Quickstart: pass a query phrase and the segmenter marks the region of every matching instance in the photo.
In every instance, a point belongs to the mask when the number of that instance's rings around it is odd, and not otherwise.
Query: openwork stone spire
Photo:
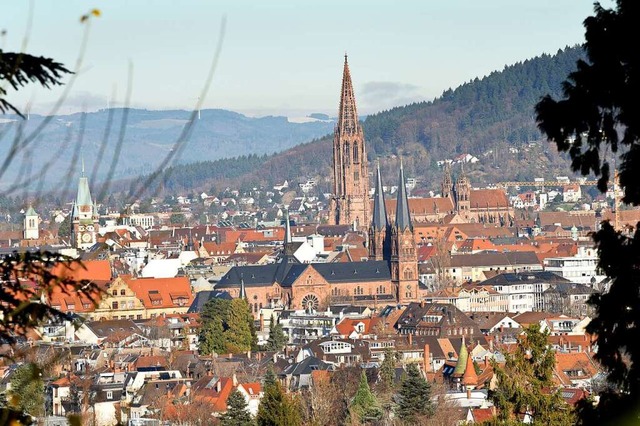
[[[345,58],[342,83],[341,97],[339,111],[338,131],[344,135],[357,135],[359,127],[355,97],[346,53]]]
[[[358,121],[355,97],[348,62],[345,54],[342,85],[338,118],[334,133],[333,152],[333,197],[330,204],[329,224],[333,224],[354,226],[360,230],[366,230],[370,223],[371,208],[369,198],[369,179],[367,158],[363,130]]]

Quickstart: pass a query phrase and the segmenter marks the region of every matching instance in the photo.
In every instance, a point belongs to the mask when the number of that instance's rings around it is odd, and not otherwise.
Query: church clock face
[[[89,231],[94,231],[94,226],[92,225],[88,225],[86,229]]]
[[[90,242],[92,238],[90,234],[86,234],[86,233],[82,235],[82,241],[86,243]]]

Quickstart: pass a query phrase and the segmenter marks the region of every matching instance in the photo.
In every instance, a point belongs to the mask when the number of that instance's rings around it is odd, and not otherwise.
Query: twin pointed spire
[[[400,161],[400,174],[398,188],[398,192],[396,208],[396,227],[400,230],[404,231],[406,229],[413,231],[413,228],[410,216],[407,193],[402,160]]]
[[[345,52],[345,57],[340,104],[339,113],[338,131],[342,134],[357,134],[359,131],[359,125],[354,92],[346,53]]]
[[[395,225],[397,229],[403,231],[406,229],[413,230],[408,201],[403,165],[401,159],[400,168],[396,208]],[[377,165],[376,184],[374,198],[372,228],[377,231],[384,229],[388,226],[388,222],[380,170],[379,161]]]
[[[287,208],[285,211],[285,231],[284,242],[285,246],[290,243],[292,242],[292,237],[291,233],[290,224],[289,210]]]
[[[381,178],[380,167],[379,160],[377,164],[376,184],[374,198],[373,215],[372,226],[374,230],[378,231],[388,228],[388,223],[383,188]]]

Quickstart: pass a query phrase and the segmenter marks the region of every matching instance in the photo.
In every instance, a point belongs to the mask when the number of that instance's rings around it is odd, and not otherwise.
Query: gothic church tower
[[[369,231],[369,259],[374,260],[390,260],[390,244],[391,230],[388,221],[385,204],[383,188],[381,178],[379,164],[377,165],[376,184],[374,198],[373,217]]]
[[[469,180],[463,168],[460,176],[459,176],[455,186],[455,201],[456,209],[459,214],[464,217],[468,217],[470,212],[470,197],[471,185]]]
[[[391,229],[391,281],[395,288],[398,302],[403,303],[418,300],[418,278],[417,249],[415,239],[413,226],[411,221],[403,167],[401,162],[398,190],[395,222]]]
[[[444,166],[443,179],[441,185],[441,196],[444,198],[449,198],[452,196],[453,188],[453,184],[451,176],[451,168],[449,163],[445,161]]]
[[[363,130],[359,123],[357,112],[354,92],[346,55],[345,57],[338,121],[334,132],[333,153],[333,197],[330,203],[329,223],[355,225],[359,229],[366,229],[370,222],[369,183],[366,151]]]
[[[80,176],[77,196],[72,209],[72,235],[71,237],[73,248],[86,249],[96,244],[99,225],[99,216],[97,210],[97,206],[92,201],[88,183],[88,179],[85,175],[83,163],[81,178]]]

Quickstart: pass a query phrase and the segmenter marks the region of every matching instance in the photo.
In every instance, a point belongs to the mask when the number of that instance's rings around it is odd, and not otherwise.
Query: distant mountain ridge
[[[71,159],[76,158],[76,165],[71,165],[70,176],[77,176],[80,170],[80,156],[84,159],[88,172],[92,171],[94,166],[98,167],[97,181],[105,177],[118,143],[124,109],[119,108],[111,111],[113,115],[108,136],[108,142],[102,155],[98,160],[110,112],[105,110],[83,114],[79,113],[52,117],[50,122],[28,146],[12,162],[2,179],[0,190],[24,175],[25,164],[31,163],[30,168],[34,173],[53,156],[58,157],[46,173],[47,186],[56,186],[55,181],[64,180],[70,165]],[[331,120],[306,120],[302,123],[292,123],[285,117],[270,116],[254,118],[230,111],[218,109],[202,110],[177,164],[187,163],[253,154],[272,154],[326,134],[332,130],[334,125]],[[150,173],[171,150],[191,115],[191,111],[175,110],[160,111],[137,109],[129,109],[122,148],[113,179],[122,179]],[[32,114],[27,122],[15,116],[3,116],[0,125],[0,159],[5,160],[17,131],[27,136],[43,123],[46,117]]]
[[[367,117],[363,123],[369,161],[380,157],[384,174],[390,179],[395,179],[396,155],[403,155],[408,176],[419,177],[430,189],[437,189],[441,178],[438,161],[455,158],[468,152],[480,159],[478,163],[464,166],[474,185],[493,183],[506,180],[531,180],[535,177],[569,174],[569,162],[555,151],[555,147],[543,141],[535,123],[534,106],[541,97],[547,94],[557,97],[561,95],[561,84],[575,67],[576,61],[585,57],[581,46],[559,49],[555,55],[546,54],[508,66],[481,79],[477,78],[454,89],[447,90],[437,99],[394,108]],[[233,180],[249,186],[268,185],[285,180],[293,181],[313,178],[324,182],[327,190],[331,167],[331,134],[322,138],[292,148],[276,155],[220,160],[214,164],[202,163],[170,170],[170,176],[164,182],[164,188],[173,191],[227,184]]]

